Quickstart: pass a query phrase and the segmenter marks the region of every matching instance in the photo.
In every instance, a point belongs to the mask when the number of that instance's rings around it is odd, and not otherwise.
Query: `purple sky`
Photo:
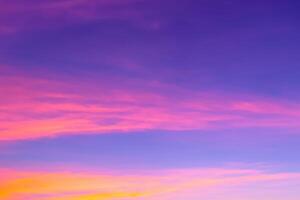
[[[154,0],[0,0],[0,200],[46,200],[115,199],[168,200],[183,199],[196,200],[203,198],[214,200],[256,200],[276,199],[297,200],[300,194],[295,188],[300,185],[300,160],[298,155],[300,151],[300,71],[299,2],[292,0],[283,1],[269,0],[262,1],[214,0],[159,1]],[[20,177],[25,177],[33,184],[25,191]],[[54,181],[58,173],[67,180],[60,186]],[[111,174],[108,182],[99,178]],[[36,174],[43,174],[50,177],[48,181]],[[111,188],[100,187],[101,184],[111,185]],[[39,182],[48,186],[38,188]],[[145,182],[140,186],[134,183]]]

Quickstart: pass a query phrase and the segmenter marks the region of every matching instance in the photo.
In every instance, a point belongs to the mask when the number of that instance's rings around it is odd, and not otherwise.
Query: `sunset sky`
[[[0,200],[11,200],[300,200],[300,47],[300,2],[295,0],[254,0],[250,1],[230,0],[186,0],[182,1],[162,0],[0,0]]]

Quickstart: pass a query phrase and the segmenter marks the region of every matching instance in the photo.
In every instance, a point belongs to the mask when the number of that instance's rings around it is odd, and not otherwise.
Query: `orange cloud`
[[[35,200],[76,200],[87,199],[91,200],[106,199],[152,199],[150,198],[163,199],[166,197],[191,191],[198,194],[205,194],[207,190],[225,188],[231,186],[238,188],[253,184],[259,185],[268,183],[270,186],[274,184],[277,185],[291,183],[300,183],[300,173],[272,173],[258,170],[210,168],[203,169],[199,169],[161,170],[136,174],[128,173],[117,173],[73,172],[37,172],[10,170],[0,169],[0,176],[6,177],[0,180],[0,198],[6,200],[23,200],[28,199]]]

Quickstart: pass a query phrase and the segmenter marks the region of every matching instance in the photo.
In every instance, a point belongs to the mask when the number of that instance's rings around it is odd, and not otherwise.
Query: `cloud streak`
[[[243,127],[272,127],[299,128],[300,106],[289,102],[281,102],[273,99],[267,100],[254,96],[247,98],[237,95],[215,93],[212,91],[204,93],[200,91],[189,91],[175,87],[149,84],[138,80],[134,86],[115,86],[108,80],[96,80],[97,87],[94,82],[79,84],[71,80],[54,80],[47,78],[37,78],[25,73],[14,72],[2,69],[0,92],[3,96],[0,101],[1,118],[0,133],[0,140],[28,139],[73,134],[99,134],[117,132],[129,132],[153,130],[172,130],[176,131],[216,129]],[[143,90],[139,89],[142,84]]]
[[[175,199],[173,195],[192,195],[205,195],[209,190],[218,188],[226,190],[226,188],[240,186],[236,188],[249,187],[253,184],[257,186],[267,184],[271,187],[278,185],[291,184],[299,183],[300,177],[299,173],[278,173],[270,172],[254,169],[239,169],[217,168],[197,168],[195,169],[180,169],[138,172],[118,172],[72,171],[26,171],[2,169],[0,171],[2,179],[0,181],[0,198],[7,200],[39,199],[48,200],[54,200],[109,199],[167,199],[171,197]],[[236,193],[242,192],[243,190],[236,189]],[[225,195],[222,199],[228,199]]]
[[[146,2],[143,0],[126,0],[122,1],[116,0],[94,0],[90,1],[86,0],[72,0],[52,1],[48,0],[39,2],[30,0],[25,2],[19,0],[7,1],[0,1],[0,15],[2,19],[0,23],[0,34],[10,34],[22,31],[26,31],[34,29],[42,29],[52,27],[62,27],[68,25],[90,22],[105,21],[109,20],[112,21],[124,21],[137,24],[141,23],[140,25],[145,27],[149,26],[149,27],[153,26],[153,20],[146,20],[146,16],[151,14],[145,9],[138,9],[135,5]]]

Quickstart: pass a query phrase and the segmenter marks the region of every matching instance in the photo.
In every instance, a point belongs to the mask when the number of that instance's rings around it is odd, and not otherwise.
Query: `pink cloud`
[[[79,81],[83,84],[69,80],[52,80],[44,78],[37,78],[23,73],[19,73],[2,68],[3,72],[0,81],[0,91],[2,95],[0,102],[1,119],[0,130],[0,140],[28,139],[73,134],[105,134],[113,132],[129,132],[151,130],[177,130],[175,131],[218,129],[237,127],[272,127],[299,128],[300,105],[257,97],[245,98],[236,94],[223,96],[213,91],[209,93],[189,92],[183,89],[160,84],[151,84],[140,81],[135,84],[126,85],[125,80],[123,86],[113,85],[107,80],[100,80],[83,83],[84,80]]]

